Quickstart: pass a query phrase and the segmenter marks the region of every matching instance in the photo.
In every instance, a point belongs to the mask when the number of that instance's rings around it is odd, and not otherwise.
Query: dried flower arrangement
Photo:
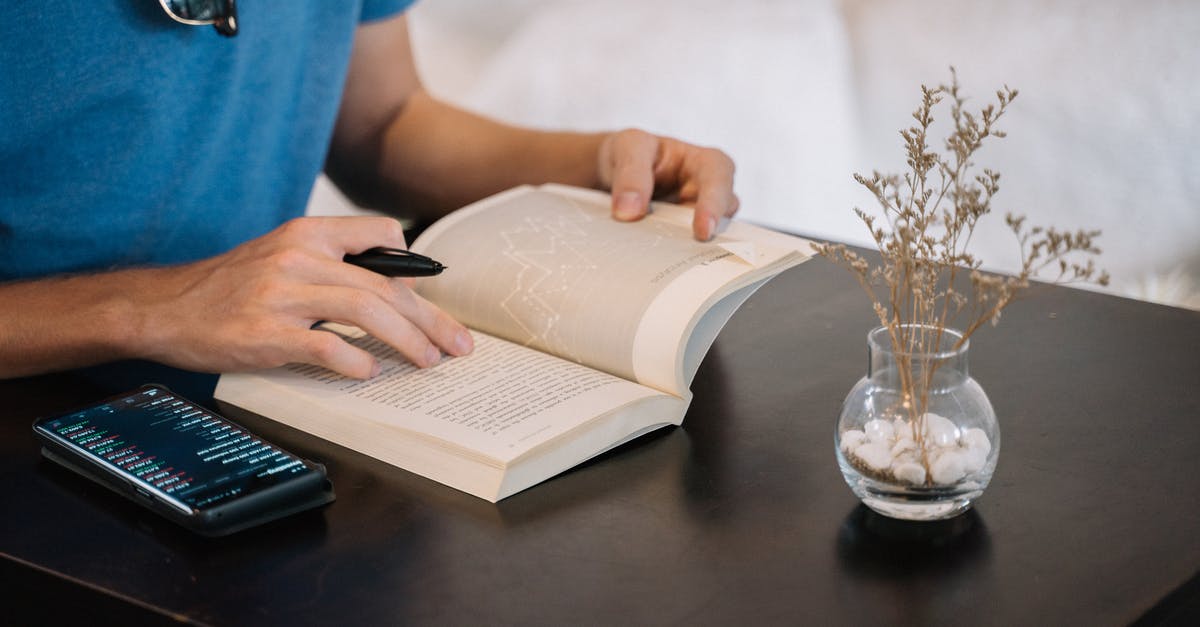
[[[817,253],[851,270],[870,298],[880,322],[890,338],[903,394],[898,415],[907,415],[907,420],[880,426],[888,431],[912,429],[911,433],[893,435],[891,442],[907,440],[916,447],[915,459],[904,472],[853,456],[853,440],[870,439],[870,427],[843,441],[843,449],[856,467],[879,478],[923,487],[959,480],[961,471],[940,481],[928,449],[947,420],[927,411],[930,387],[939,363],[928,355],[959,349],[984,323],[998,324],[1003,309],[1044,269],[1056,270],[1055,283],[1094,282],[1106,286],[1109,276],[1096,268],[1091,257],[1101,252],[1093,243],[1099,231],[1061,231],[1053,228],[1025,227],[1025,218],[1008,214],[1005,219],[1020,246],[1021,270],[1010,277],[982,271],[982,261],[967,250],[979,219],[991,212],[993,198],[999,189],[1000,174],[987,168],[977,171],[972,159],[987,137],[1006,137],[995,125],[1019,93],[1007,86],[996,92],[996,102],[969,113],[953,67],[950,82],[931,89],[923,85],[921,104],[912,114],[917,124],[901,131],[909,169],[903,176],[874,173],[869,178],[856,174],[854,179],[873,194],[882,210],[886,228],[877,224],[876,217],[856,207],[855,212],[867,226],[883,260],[873,268],[864,257],[840,244],[818,244]],[[934,110],[945,100],[949,101],[951,127],[943,154],[930,149],[929,138]],[[975,434],[963,434],[963,442],[974,436],[971,452],[986,456],[989,445]],[[963,289],[963,272],[969,277],[969,289]],[[1088,257],[1084,264],[1071,260],[1081,256]]]

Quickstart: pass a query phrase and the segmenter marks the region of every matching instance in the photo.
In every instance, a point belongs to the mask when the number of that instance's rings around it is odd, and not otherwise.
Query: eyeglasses
[[[205,25],[212,24],[221,35],[231,37],[237,34],[237,13],[235,0],[159,0],[160,4],[170,17],[179,22],[192,25]]]

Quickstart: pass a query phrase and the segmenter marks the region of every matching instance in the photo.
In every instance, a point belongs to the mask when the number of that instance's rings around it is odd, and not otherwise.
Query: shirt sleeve
[[[416,0],[363,0],[360,16],[360,22],[366,22],[378,20],[398,14],[408,9]]]

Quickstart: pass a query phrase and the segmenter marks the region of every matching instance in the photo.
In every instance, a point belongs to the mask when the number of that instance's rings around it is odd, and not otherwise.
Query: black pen
[[[446,268],[441,263],[426,256],[406,250],[380,247],[370,249],[358,254],[344,256],[345,262],[358,266],[389,277],[414,277],[433,276],[442,272]]]

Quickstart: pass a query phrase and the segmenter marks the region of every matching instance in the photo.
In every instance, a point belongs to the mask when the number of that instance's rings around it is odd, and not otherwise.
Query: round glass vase
[[[994,410],[983,389],[968,375],[968,343],[959,331],[909,323],[890,330],[882,326],[868,333],[869,371],[847,395],[835,432],[835,449],[841,472],[854,494],[871,509],[886,516],[908,520],[935,520],[949,518],[966,511],[987,487],[996,466],[1000,445],[1000,434]],[[901,347],[918,347],[896,350],[893,340]]]

